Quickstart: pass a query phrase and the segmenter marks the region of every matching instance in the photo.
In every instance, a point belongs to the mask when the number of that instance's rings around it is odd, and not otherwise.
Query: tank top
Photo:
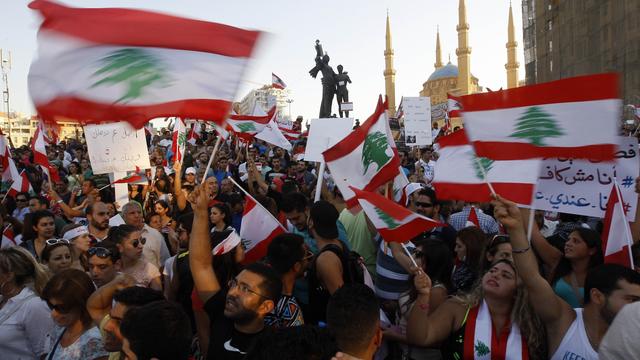
[[[554,354],[550,359],[553,360],[574,359],[587,360],[598,360],[598,353],[593,349],[586,333],[585,326],[583,319],[583,308],[575,308],[576,317],[565,334],[558,348]]]

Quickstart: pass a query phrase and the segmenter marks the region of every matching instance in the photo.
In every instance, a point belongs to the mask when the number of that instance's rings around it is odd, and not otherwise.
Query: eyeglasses
[[[433,204],[429,203],[422,202],[418,202],[416,201],[415,203],[416,207],[430,208],[433,207]]]
[[[63,244],[70,244],[69,240],[63,239],[59,239],[54,238],[46,240],[46,244],[52,246],[50,245]]]
[[[240,283],[235,279],[230,279],[228,283],[229,290],[230,290],[237,287],[240,292],[244,294],[252,293],[266,299],[270,299],[269,298],[257,292],[252,290],[245,284]]]
[[[62,304],[57,304],[55,305],[51,303],[48,301],[46,301],[47,304],[50,309],[51,310],[55,310],[59,313],[62,314],[66,314],[71,312],[72,310],[72,308],[68,306],[66,306]]]
[[[146,239],[144,238],[139,238],[141,239],[137,239],[132,242],[132,246],[135,248],[137,248],[140,244],[145,245],[146,241]]]
[[[101,258],[107,258],[111,256],[112,254],[111,250],[101,247],[92,247],[87,250],[88,255],[91,256],[97,256]]]

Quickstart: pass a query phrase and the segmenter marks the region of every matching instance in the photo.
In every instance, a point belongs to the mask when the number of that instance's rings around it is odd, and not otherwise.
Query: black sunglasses
[[[52,304],[48,301],[46,301],[47,304],[50,309],[51,310],[55,310],[59,313],[63,314],[67,314],[71,312],[72,310],[72,308],[71,307],[60,304],[56,305]]]
[[[97,256],[101,258],[106,258],[111,257],[112,253],[109,249],[101,247],[92,247],[87,250],[88,255],[91,256]]]
[[[132,242],[132,246],[135,248],[137,248],[140,244],[145,245],[146,241],[146,239],[144,238],[139,238],[141,239],[137,239]]]

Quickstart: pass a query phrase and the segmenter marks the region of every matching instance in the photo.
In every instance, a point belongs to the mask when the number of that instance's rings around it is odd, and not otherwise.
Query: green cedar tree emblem
[[[172,79],[168,76],[164,64],[147,50],[132,48],[126,48],[111,52],[106,56],[100,60],[103,66],[94,73],[93,76],[102,78],[91,86],[92,88],[105,85],[118,84],[122,83],[126,84],[126,93],[115,102],[121,102],[135,99],[140,97],[148,86],[165,87],[169,85]]]
[[[376,163],[378,172],[391,158],[386,152],[388,147],[387,135],[379,131],[377,131],[367,135],[363,147],[362,161],[364,168],[363,176],[367,173],[369,166],[373,163]]]
[[[236,125],[240,130],[240,131],[244,133],[251,132],[256,132],[257,130],[253,122],[248,122],[244,123],[240,123]]]
[[[384,212],[380,209],[376,207],[375,211],[378,216],[387,226],[387,227],[392,229],[395,228],[400,225],[388,214]]]
[[[490,348],[484,343],[480,341],[477,341],[475,345],[475,352],[476,352],[478,356],[485,356],[489,354],[490,352]]]
[[[552,137],[558,137],[566,135],[562,128],[558,124],[551,115],[538,106],[533,106],[528,108],[520,118],[518,118],[515,128],[515,132],[510,135],[512,137],[528,139],[531,144],[538,146],[545,146],[544,139]]]
[[[181,148],[186,142],[186,138],[187,136],[186,132],[179,132],[178,137],[178,144]]]
[[[476,157],[475,154],[472,154],[472,164],[476,177],[483,180],[485,179],[485,174],[488,174],[492,168],[494,161],[487,158],[481,157]]]

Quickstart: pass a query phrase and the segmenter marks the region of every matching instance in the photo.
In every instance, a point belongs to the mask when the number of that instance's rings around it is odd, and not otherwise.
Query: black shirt
[[[265,331],[264,329],[257,333],[251,334],[242,333],[235,328],[233,322],[224,316],[223,312],[226,296],[221,290],[204,304],[204,310],[209,317],[211,323],[210,338],[210,343],[208,351],[207,359],[212,360],[216,359],[229,360],[243,359],[249,351],[257,338]]]

